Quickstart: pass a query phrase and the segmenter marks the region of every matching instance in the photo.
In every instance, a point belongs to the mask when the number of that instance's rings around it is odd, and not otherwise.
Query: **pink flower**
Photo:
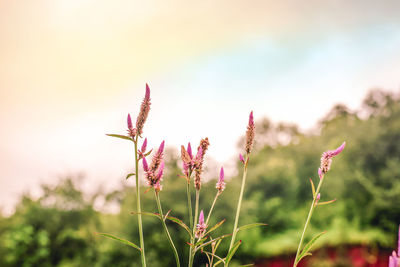
[[[389,267],[400,267],[400,226],[399,226],[398,243],[398,250],[396,255],[396,251],[393,251],[391,256],[389,258]]]
[[[129,130],[133,129],[133,126],[130,114],[128,114],[127,121],[127,126]]]
[[[202,238],[206,230],[207,226],[204,222],[204,214],[202,209],[199,216],[199,223],[198,223],[196,228],[195,237],[199,239]]]
[[[148,164],[145,157],[144,156],[142,162],[144,171],[147,172],[149,171]]]
[[[252,150],[254,138],[255,132],[255,126],[254,121],[253,112],[252,110],[249,116],[249,120],[246,133],[246,145],[245,149],[247,154],[250,154],[251,150]]]
[[[239,158],[242,163],[244,164],[245,162],[245,160],[242,154],[239,154]]]
[[[218,181],[216,185],[216,189],[217,189],[219,194],[220,194],[224,191],[226,184],[224,181],[224,171],[223,167],[221,167],[219,180]]]
[[[327,151],[322,154],[320,167],[318,170],[318,174],[321,179],[329,170],[332,162],[332,158],[335,156],[336,156],[342,152],[346,144],[346,142],[343,142],[341,146],[334,150]]]
[[[192,149],[191,146],[190,141],[187,146],[187,151],[191,159],[193,159]]]
[[[143,143],[141,148],[141,152],[144,153],[146,152],[147,144],[147,139],[146,137]]]

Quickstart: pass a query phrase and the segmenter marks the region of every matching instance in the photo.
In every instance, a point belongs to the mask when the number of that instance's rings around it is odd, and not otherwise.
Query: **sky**
[[[208,136],[210,140],[209,158],[229,168],[238,155],[237,140],[244,133],[249,113],[253,109],[256,120],[266,116],[275,121],[295,122],[304,130],[309,129],[336,103],[344,103],[353,109],[357,108],[368,90],[376,87],[398,91],[400,87],[400,1],[283,0],[279,1],[194,1],[76,0],[22,1],[2,0],[0,6],[0,206],[9,212],[23,192],[37,192],[41,183],[54,183],[61,177],[69,174],[84,173],[88,178],[85,182],[87,188],[103,187],[111,190],[124,182],[122,177],[132,169],[132,147],[126,142],[106,137],[104,133],[125,133],[127,112],[136,117],[145,89],[145,82],[151,86],[152,108],[143,132],[149,139],[149,146],[156,147],[164,139],[167,146],[177,147],[190,141],[196,146],[202,137]]]

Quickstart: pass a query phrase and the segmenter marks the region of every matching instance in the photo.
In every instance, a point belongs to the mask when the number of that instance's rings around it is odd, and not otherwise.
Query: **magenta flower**
[[[335,156],[336,156],[342,152],[345,147],[346,143],[347,142],[343,142],[341,146],[334,150],[327,151],[322,154],[320,167],[318,170],[319,177],[322,179],[325,173],[326,174],[329,170],[332,162],[332,158]]]
[[[164,168],[165,165],[163,159],[163,154],[165,142],[164,140],[160,145],[160,146],[156,153],[154,154],[150,167],[147,166],[147,162],[145,158],[143,158],[143,165],[146,173],[145,175],[149,186],[155,188],[156,192],[159,192],[162,188],[161,184]]]
[[[144,156],[142,162],[144,171],[147,172],[149,171],[148,164],[145,157]]]
[[[133,128],[133,126],[130,114],[128,112],[127,121],[128,132],[129,136],[132,136],[130,137],[134,138],[136,134],[136,129]]]
[[[221,167],[219,180],[218,181],[216,184],[216,189],[217,189],[219,194],[220,194],[224,191],[226,184],[224,181],[224,171],[223,167]]]
[[[146,137],[143,143],[141,148],[141,152],[144,153],[146,152],[147,144],[147,139]]]
[[[198,223],[196,228],[195,237],[199,239],[202,238],[206,230],[207,226],[204,221],[204,214],[202,209],[199,216],[199,223]]]
[[[150,100],[150,89],[147,83],[146,86],[146,91],[145,96],[143,100],[141,105],[139,114],[136,121],[136,131],[139,136],[141,136],[143,129],[145,121],[146,122],[150,108],[151,103]]]
[[[249,120],[246,133],[246,145],[245,149],[247,154],[250,154],[251,151],[253,146],[255,131],[255,126],[254,121],[253,112],[252,110],[249,116]]]
[[[187,146],[187,151],[191,159],[193,159],[193,156],[190,141]]]
[[[239,158],[242,163],[244,164],[245,162],[245,160],[242,154],[239,154]]]
[[[396,255],[396,251],[393,251],[391,256],[389,258],[389,267],[400,267],[400,226],[399,226],[398,243],[398,250]]]

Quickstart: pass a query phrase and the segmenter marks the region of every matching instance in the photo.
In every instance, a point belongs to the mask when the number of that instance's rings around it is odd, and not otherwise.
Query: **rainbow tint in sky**
[[[80,0],[18,1],[6,0],[0,2],[0,202],[9,207],[21,192],[37,188],[39,183],[55,181],[58,176],[80,172],[86,173],[90,182],[104,183],[108,188],[118,185],[131,167],[131,149],[126,143],[108,139],[104,134],[109,132],[124,133],[126,113],[136,116],[147,81],[151,87],[153,103],[145,133],[149,138],[149,146],[157,146],[164,138],[167,145],[176,147],[189,141],[195,144],[203,137],[208,136],[211,143],[209,155],[218,162],[228,164],[237,154],[236,142],[244,132],[249,112],[253,109],[256,119],[267,116],[276,121],[281,120],[298,123],[303,129],[308,129],[336,103],[341,102],[355,109],[367,91],[374,87],[397,90],[400,84],[400,1],[394,1],[203,1],[108,1]]]

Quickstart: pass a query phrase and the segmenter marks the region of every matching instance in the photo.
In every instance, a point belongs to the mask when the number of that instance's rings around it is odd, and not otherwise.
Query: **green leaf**
[[[256,264],[252,263],[250,264],[241,265],[238,267],[246,267],[253,266]]]
[[[326,233],[326,231],[325,231],[323,232],[322,232],[313,237],[304,247],[301,252],[298,258],[295,263],[296,266],[301,260],[303,258],[312,254],[309,252],[313,245],[322,235]]]
[[[239,232],[239,231],[248,229],[259,226],[265,226],[268,224],[262,223],[251,223],[253,224],[248,224],[240,227],[236,229],[238,230],[235,231]]]
[[[95,233],[95,234],[111,239],[118,241],[124,244],[135,248],[140,251],[141,251],[141,248],[135,244],[129,241],[115,236],[110,234],[104,233]]]
[[[315,193],[316,193],[314,184],[311,178],[310,177],[310,181],[312,189],[313,195],[313,199],[315,197]]]
[[[128,175],[127,173],[126,180],[132,176],[136,175],[134,174],[136,173],[129,173]]]
[[[196,248],[196,251],[199,250],[199,249],[211,244],[212,244],[212,243],[225,238],[229,236],[232,236],[232,234],[227,234],[222,236],[221,236],[211,240],[203,244]]]
[[[210,252],[204,251],[202,252],[209,255],[210,255],[218,259],[220,261],[218,262],[214,265],[212,266],[217,266],[215,265],[219,264],[219,262],[223,262],[225,265],[225,260],[217,255]]]
[[[131,137],[129,136],[122,135],[116,134],[105,134],[108,136],[114,137],[127,140],[133,141]]]
[[[168,216],[164,219],[167,219],[171,221],[176,223],[186,230],[189,235],[192,236],[192,234],[188,226],[179,219],[171,216]],[[164,218],[161,218],[160,214],[156,213],[143,212],[137,213],[139,212],[131,212],[131,214],[136,215],[136,214],[140,214],[149,216],[156,217],[161,220]]]
[[[226,264],[229,264],[230,261],[237,250],[241,244],[243,242],[240,240],[236,242],[233,246],[231,250],[229,251],[227,256],[226,257]]]
[[[336,199],[333,199],[333,200],[322,202],[318,202],[317,206],[318,205],[325,205],[330,204],[336,201]]]
[[[221,226],[225,221],[225,219],[223,219],[223,220],[219,222],[208,230],[205,234],[206,235],[207,235]]]

